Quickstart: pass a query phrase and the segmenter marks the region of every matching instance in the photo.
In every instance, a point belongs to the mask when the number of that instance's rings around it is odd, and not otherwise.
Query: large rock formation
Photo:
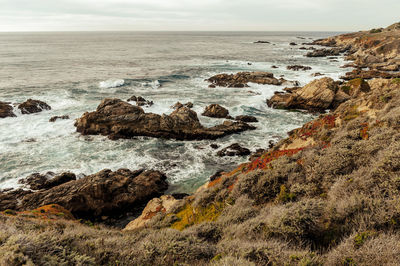
[[[13,109],[12,107],[9,103],[0,101],[0,118],[10,117],[14,117],[17,116],[13,113]]]
[[[57,179],[61,184],[48,189],[40,186],[41,190],[30,192],[20,190],[0,193],[0,210],[10,209],[19,210],[31,210],[44,205],[53,204],[58,204],[65,208],[73,213],[75,217],[96,220],[101,218],[101,216],[113,216],[130,211],[154,197],[160,196],[168,187],[166,180],[166,176],[162,173],[157,171],[147,171],[141,170],[135,171],[131,171],[127,169],[121,169],[114,172],[110,170],[104,170],[98,173],[76,180],[63,183],[64,180]]]
[[[240,88],[247,87],[249,82],[261,84],[276,85],[280,85],[287,80],[282,79],[278,79],[274,77],[273,73],[265,72],[240,72],[236,74],[219,74],[212,77],[207,80],[214,86]]]
[[[18,106],[18,109],[20,109],[22,114],[27,114],[36,113],[40,112],[44,110],[51,110],[51,107],[46,103],[42,101],[30,99],[28,99],[28,100]]]
[[[85,135],[107,135],[110,139],[129,138],[137,136],[145,136],[161,138],[184,140],[207,139],[216,139],[231,134],[236,133],[256,128],[242,122],[237,122],[225,121],[223,124],[209,128],[202,126],[195,112],[186,107],[179,108],[169,115],[161,115],[150,113],[145,113],[142,108],[130,104],[118,99],[106,99],[101,102],[96,111],[90,113],[86,112],[81,118],[77,119],[75,124],[77,131]]]

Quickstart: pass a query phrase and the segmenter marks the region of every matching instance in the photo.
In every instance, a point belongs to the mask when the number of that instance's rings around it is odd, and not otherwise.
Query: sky
[[[400,0],[0,0],[0,32],[27,31],[355,31],[387,26],[400,21]]]

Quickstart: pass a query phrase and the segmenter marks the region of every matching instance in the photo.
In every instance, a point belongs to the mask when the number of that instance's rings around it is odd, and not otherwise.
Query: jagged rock
[[[142,108],[130,104],[119,99],[104,99],[94,112],[87,112],[75,122],[76,130],[84,135],[106,135],[111,139],[128,138],[132,138],[136,136],[143,136],[172,139],[185,140],[215,139],[223,137],[230,134],[242,132],[256,128],[243,122],[236,122],[226,121],[222,124],[209,128],[202,126],[195,112],[186,107],[182,107],[176,110],[169,115],[161,115],[149,113],[145,113]]]
[[[172,107],[171,105],[171,108],[176,109],[178,109],[182,107],[193,108],[193,103],[189,102],[188,102],[185,104],[183,104],[179,102],[175,103]]]
[[[233,156],[246,156],[250,154],[251,153],[250,150],[241,146],[237,143],[235,143],[219,151],[218,151],[217,155],[220,157],[228,156],[232,157]]]
[[[6,102],[1,102],[0,100],[0,118],[11,117],[16,117],[16,116],[13,112],[13,108],[10,104]]]
[[[347,82],[343,85],[340,88],[340,90],[352,97],[356,97],[359,96],[360,93],[366,93],[370,91],[370,87],[369,85],[364,79],[360,78],[356,78]]]
[[[56,175],[52,172],[47,172],[47,173],[43,175],[38,173],[31,174],[31,175],[24,179],[19,180],[18,183],[23,184],[29,187],[30,189],[35,190],[48,189],[76,179],[76,175],[72,173],[68,172],[63,173],[58,175]]]
[[[225,108],[221,106],[218,104],[212,104],[208,106],[207,106],[202,114],[202,116],[204,116],[216,118],[227,118],[229,114],[229,111]]]
[[[335,97],[336,92],[338,88],[338,84],[333,79],[329,78],[324,78],[315,80],[300,89],[298,89],[291,93],[278,93],[274,95],[271,99],[267,100],[267,106],[280,109],[303,109],[311,111],[324,111],[330,107]]]
[[[219,147],[219,145],[214,143],[215,144],[210,144],[210,147],[213,149],[218,149]]]
[[[241,116],[236,116],[235,119],[236,121],[240,121],[248,123],[257,122],[258,122],[257,118],[253,116],[245,115],[239,115]]]
[[[147,100],[140,96],[136,97],[138,96],[133,96],[126,101],[131,102],[135,102],[137,106],[148,106],[148,107],[153,105],[154,104],[153,101],[151,101]]]
[[[159,198],[155,198],[148,202],[145,208],[140,216],[136,219],[130,222],[123,230],[124,231],[129,231],[138,229],[145,228],[150,221],[152,217],[153,217],[159,213],[165,213],[170,211],[173,207],[179,200],[175,199],[173,196],[169,195],[164,195]]]
[[[62,115],[64,116],[54,116],[49,119],[49,122],[54,122],[59,119],[66,120],[66,119],[70,119],[71,118],[67,115]]]
[[[40,112],[44,110],[51,110],[51,107],[46,103],[42,101],[30,99],[28,99],[28,100],[18,106],[18,109],[20,109],[22,114],[27,114],[36,113]]]
[[[305,55],[308,57],[321,57],[334,56],[338,56],[343,53],[347,52],[350,48],[351,47],[347,46],[345,47],[341,47],[329,49],[318,49],[310,52]]]
[[[166,180],[166,176],[162,173],[157,171],[147,171],[141,170],[135,171],[131,171],[127,169],[121,169],[114,172],[110,170],[104,170],[92,175],[77,180],[73,180],[53,187],[52,188],[29,193],[23,192],[18,193],[12,192],[0,193],[0,199],[5,199],[7,202],[0,201],[0,210],[4,210],[14,205],[12,209],[17,210],[31,210],[44,205],[53,204],[58,204],[70,211],[75,217],[79,218],[95,220],[100,220],[102,216],[107,216],[111,217],[129,211],[153,198],[161,195],[168,187]],[[13,196],[14,203],[10,202],[10,198],[7,193]]]
[[[276,85],[280,85],[286,80],[282,79],[276,79],[272,73],[266,72],[240,72],[236,74],[222,74],[216,75],[206,80],[212,83],[212,85],[223,87],[232,87],[239,88],[248,87],[247,83],[251,82],[254,83],[263,84]]]
[[[370,70],[354,69],[353,71],[349,72],[346,73],[345,76],[342,76],[341,79],[348,80],[350,80],[358,78],[366,79],[379,78],[391,79],[392,78],[400,78],[400,73],[394,73],[384,72],[376,70]]]
[[[310,76],[316,77],[323,76],[325,75],[319,72],[315,72],[317,73],[314,73]]]
[[[286,69],[296,71],[303,70],[301,71],[311,70],[312,68],[308,66],[296,65],[291,65],[286,67],[288,68]]]

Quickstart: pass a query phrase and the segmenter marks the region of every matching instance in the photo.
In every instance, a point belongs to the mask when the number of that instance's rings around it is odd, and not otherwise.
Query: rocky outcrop
[[[239,156],[245,156],[250,155],[251,151],[248,149],[241,146],[237,143],[235,143],[217,152],[217,154],[219,157],[230,156],[228,157]]]
[[[236,74],[222,74],[216,75],[212,77],[207,80],[214,86],[227,87],[240,88],[247,87],[249,82],[260,84],[277,85],[281,85],[286,80],[280,79],[275,78],[273,74],[268,72],[240,72]]]
[[[258,122],[257,118],[253,116],[245,115],[239,115],[241,116],[236,116],[235,119],[237,121],[245,122],[247,123],[251,123]]]
[[[13,108],[10,104],[6,102],[1,102],[0,100],[0,118],[12,117],[16,117],[16,116],[13,112]]]
[[[225,108],[218,104],[212,104],[208,106],[207,106],[202,114],[202,116],[205,116],[215,118],[228,118],[229,114],[229,111]]]
[[[302,88],[293,91],[289,93],[276,93],[271,99],[267,100],[267,106],[279,109],[303,109],[311,111],[323,111],[329,108],[332,104],[336,93],[338,89],[338,84],[333,79],[329,78],[321,78],[313,81]]]
[[[301,70],[304,71],[311,70],[312,68],[308,66],[298,65],[289,65],[291,66],[287,66],[288,71],[289,70],[297,71]]]
[[[358,78],[366,79],[381,78],[389,79],[394,78],[400,78],[400,73],[382,72],[383,71],[374,70],[370,70],[354,69],[353,71],[349,72],[346,73],[345,76],[342,76],[341,79],[346,80],[350,80]]]
[[[334,56],[338,56],[342,54],[343,53],[347,52],[350,48],[351,47],[347,46],[342,48],[343,47],[328,49],[317,49],[310,52],[305,55],[308,57],[321,57]]]
[[[131,97],[126,101],[131,102],[135,102],[137,106],[145,106],[149,107],[153,105],[154,104],[153,101],[151,101],[147,100],[140,96],[136,97],[137,96],[133,96]]]
[[[55,122],[60,119],[61,120],[66,120],[71,118],[67,115],[62,115],[64,116],[54,116],[49,119],[49,122]]]
[[[49,204],[56,204],[60,205],[73,213],[75,217],[94,220],[100,219],[103,216],[115,216],[133,209],[153,198],[161,195],[168,187],[166,180],[166,176],[162,173],[157,171],[147,171],[141,170],[135,171],[131,171],[127,169],[121,169],[114,172],[110,170],[105,170],[78,180],[73,180],[72,175],[63,174],[52,180],[54,187],[47,189],[40,186],[41,190],[32,192],[16,191],[6,192],[0,193],[0,210],[10,209],[19,210],[31,210]]]
[[[85,135],[106,135],[111,139],[128,138],[132,138],[136,136],[144,136],[160,138],[183,140],[215,139],[223,137],[230,134],[242,132],[256,128],[243,122],[236,122],[226,121],[222,124],[209,128],[202,126],[195,112],[186,107],[182,107],[176,110],[169,115],[161,115],[150,113],[145,113],[142,108],[130,104],[118,99],[106,99],[101,102],[96,111],[84,114],[76,122],[77,131]]]
[[[18,106],[18,109],[20,109],[22,114],[29,114],[41,112],[44,110],[51,110],[51,107],[46,103],[42,101],[30,99],[28,99],[28,100]]]
[[[145,228],[149,223],[153,217],[159,213],[163,213],[170,212],[173,207],[179,200],[170,195],[164,195],[159,198],[155,198],[148,202],[141,215],[136,219],[130,222],[122,231],[130,231],[138,229]]]

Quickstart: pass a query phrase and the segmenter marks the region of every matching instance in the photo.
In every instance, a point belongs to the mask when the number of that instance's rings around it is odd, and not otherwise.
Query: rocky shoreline
[[[53,204],[63,215],[44,219],[64,226],[63,232],[56,232],[61,238],[72,232],[74,227],[79,226],[85,239],[62,246],[69,252],[73,250],[92,259],[94,264],[114,263],[120,261],[127,266],[132,260],[138,265],[179,263],[190,264],[243,265],[247,264],[262,265],[368,265],[373,257],[373,264],[396,264],[400,259],[399,207],[400,143],[400,57],[400,22],[384,29],[347,34],[316,41],[310,44],[330,47],[311,51],[306,56],[337,56],[345,53],[347,59],[354,61],[355,70],[339,81],[328,78],[317,79],[302,87],[289,88],[266,100],[269,106],[280,109],[297,109],[321,113],[318,118],[290,132],[288,137],[264,151],[260,151],[247,162],[230,171],[219,171],[193,195],[163,195],[168,186],[165,175],[156,171],[107,170],[79,179],[67,173],[48,177],[36,174],[22,181],[30,190],[0,191],[0,219],[17,230],[15,223],[41,224],[43,220],[35,212],[28,218],[25,211],[36,210],[40,213],[53,212],[41,207]],[[206,128],[200,124],[196,113],[180,103],[172,114],[163,116],[147,113],[141,108],[118,99],[104,99],[95,112],[83,114],[76,122],[77,131],[83,134],[101,134],[113,139],[146,136],[184,140],[201,139],[213,139],[255,128],[247,123],[256,122],[252,117],[236,117],[237,122],[227,121],[216,127]],[[209,79],[211,86],[243,88],[249,82],[278,85],[287,81],[275,79],[271,74],[242,72],[235,75],[220,74]],[[134,214],[135,218],[122,231],[106,228],[94,229],[76,222],[76,218],[107,224],[121,215],[138,207],[143,206]],[[249,151],[238,144],[219,150],[219,156],[249,155]],[[221,106],[213,105],[205,109],[204,115],[229,119],[229,111]],[[0,114],[11,114],[7,103],[0,103]],[[54,232],[53,225],[46,225],[49,230]],[[64,256],[55,254],[54,261]],[[295,65],[293,69],[306,69]]]

